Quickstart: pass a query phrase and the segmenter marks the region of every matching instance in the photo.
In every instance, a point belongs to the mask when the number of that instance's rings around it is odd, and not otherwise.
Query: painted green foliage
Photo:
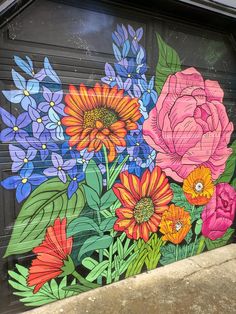
[[[26,306],[38,306],[129,277],[154,268],[222,246],[230,242],[234,232],[233,226],[236,199],[234,174],[235,170],[236,142],[228,143],[234,126],[229,120],[223,104],[223,92],[217,81],[204,80],[201,74],[193,67],[181,71],[180,59],[176,51],[157,34],[158,59],[156,69],[156,76],[147,81],[145,74],[147,70],[146,53],[140,42],[143,34],[143,28],[135,29],[121,25],[113,34],[114,67],[106,63],[103,85],[97,83],[93,88],[69,86],[69,92],[64,98],[60,79],[46,57],[43,70],[35,74],[32,61],[28,56],[25,60],[15,56],[16,65],[25,73],[25,78],[13,69],[12,73],[16,90],[2,92],[8,101],[22,106],[22,111],[17,118],[2,108],[0,114],[6,127],[1,134],[2,141],[8,142],[13,175],[0,182],[5,189],[15,189],[18,203],[24,201],[15,223],[5,257],[33,252],[30,267],[15,264],[16,270],[9,270],[9,283]]]

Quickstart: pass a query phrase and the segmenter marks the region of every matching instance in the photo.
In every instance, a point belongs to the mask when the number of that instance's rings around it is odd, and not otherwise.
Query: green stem
[[[103,249],[99,249],[99,262],[100,264],[103,260]],[[95,211],[97,212],[98,225],[100,225],[102,220],[101,219],[101,215],[99,210]],[[97,279],[97,282],[100,286],[102,283],[102,276],[99,276]],[[103,235],[102,233],[101,235]]]
[[[197,251],[196,255],[197,253],[197,255],[201,253],[204,249],[205,245],[205,237],[203,236],[201,236],[199,244]]]
[[[105,160],[106,171],[107,187],[107,191],[110,187],[109,185],[110,177],[109,169],[108,160],[107,151],[105,145],[103,145],[103,149]]]
[[[198,237],[197,235],[196,235],[193,245],[191,253],[191,256],[195,255],[194,254],[194,252],[196,244]]]
[[[176,245],[175,254],[175,260],[178,261],[178,255],[179,251],[178,253],[179,249],[179,244]]]
[[[89,282],[89,281],[84,278],[75,270],[74,271],[72,274],[81,284],[92,289],[95,288],[99,287],[99,285],[94,283]]]

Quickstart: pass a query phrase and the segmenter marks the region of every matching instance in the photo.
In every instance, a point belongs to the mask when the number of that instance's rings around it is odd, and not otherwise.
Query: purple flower
[[[16,176],[12,176],[5,179],[1,182],[1,185],[6,189],[16,189],[16,196],[17,200],[19,203],[29,196],[31,192],[32,188],[32,186],[36,186],[41,184],[42,183],[48,179],[44,176],[39,174],[32,174],[34,168],[32,162],[29,162],[24,166],[20,172],[20,174]]]
[[[63,158],[60,155],[56,153],[52,153],[52,157],[51,158],[53,166],[46,169],[43,173],[47,176],[58,176],[61,181],[65,183],[66,183],[67,180],[65,171],[67,171],[71,169],[75,166],[76,162],[76,160],[72,159],[64,161],[63,162]]]
[[[129,78],[127,79],[123,82],[120,76],[117,76],[116,81],[119,89],[124,89],[122,90],[128,91],[130,88],[132,84],[132,80]]]
[[[15,84],[18,89],[19,90],[16,90],[2,91],[5,97],[11,102],[15,104],[20,103],[21,103],[22,108],[27,111],[29,107],[30,106],[31,106],[36,109],[36,103],[34,99],[31,95],[37,94],[39,91],[39,84],[38,80],[34,79],[29,79],[31,80],[26,81],[24,77],[23,77],[17,72],[13,69],[12,72],[12,77]]]
[[[14,56],[14,60],[17,65],[27,74],[32,77],[40,81],[42,81],[46,76],[44,69],[39,71],[39,72],[35,74],[33,67],[33,63],[31,59],[27,56],[26,57],[26,61],[21,58],[17,56]]]
[[[73,147],[69,146],[68,140],[64,142],[63,143],[61,147],[62,156],[65,158],[65,156],[70,155],[72,159],[73,158],[76,159],[80,157],[80,155],[78,151],[73,149]]]
[[[83,170],[84,172],[86,168],[90,159],[93,158],[94,154],[94,152],[89,152],[85,149],[80,152],[80,156],[81,157],[77,158],[77,162],[79,165],[83,165]]]
[[[143,28],[139,28],[135,31],[131,25],[128,25],[128,29],[129,33],[133,39],[132,42],[132,47],[131,45],[133,53],[137,53],[135,52],[139,49],[139,45],[138,43],[141,39],[143,35]]]
[[[22,113],[16,118],[11,114],[2,108],[0,108],[0,114],[2,119],[6,126],[8,126],[8,127],[2,130],[0,134],[0,138],[2,142],[11,142],[14,140],[16,141],[25,147],[27,146],[26,142],[26,138],[28,134],[23,128],[29,125],[31,121],[27,112]]]
[[[73,194],[77,191],[79,184],[83,179],[84,181],[85,176],[84,172],[76,166],[75,166],[67,172],[71,180],[68,187],[68,197],[71,198]]]
[[[9,146],[9,151],[12,161],[13,161],[12,166],[12,172],[16,172],[18,171],[25,165],[30,161],[32,161],[35,157],[37,153],[37,152],[34,148],[30,147],[25,151],[22,149],[18,147],[11,144]]]
[[[55,152],[59,150],[57,144],[52,141],[51,142],[51,138],[49,132],[43,132],[38,139],[34,137],[28,137],[27,140],[30,146],[32,146],[32,147],[40,152],[41,160],[43,160],[44,161],[48,156],[50,152]]]
[[[138,81],[138,79],[142,78],[142,76],[146,71],[146,64],[142,64],[138,66],[137,65],[134,58],[129,58],[129,60],[123,60],[123,62],[117,63],[114,64],[117,74],[126,80],[127,79],[131,79],[133,83],[137,83]]]
[[[30,117],[33,122],[32,123],[32,127],[33,135],[38,138],[44,130],[45,129],[45,125],[48,121],[49,120],[47,116],[41,117],[39,111],[31,107],[29,107],[28,112]]]
[[[105,72],[106,76],[101,79],[102,81],[103,82],[111,86],[112,87],[116,85],[116,75],[114,70],[112,66],[108,63],[106,63],[105,66]]]
[[[63,116],[65,116],[64,110],[65,106],[61,101],[62,101],[63,97],[63,92],[62,90],[54,92],[45,87],[43,87],[43,96],[45,100],[38,105],[38,109],[44,112],[48,112],[50,108],[51,109],[54,110],[59,114]]]

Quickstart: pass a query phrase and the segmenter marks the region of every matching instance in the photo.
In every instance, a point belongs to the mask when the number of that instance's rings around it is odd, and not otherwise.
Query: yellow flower
[[[169,241],[173,243],[174,244],[178,244],[182,242],[191,228],[191,220],[189,212],[185,211],[183,207],[178,207],[172,204],[173,205],[170,205],[168,210],[163,213],[162,218],[160,225],[160,232],[164,234],[162,238],[164,242],[165,241]]]
[[[214,192],[214,185],[212,181],[211,173],[210,169],[204,166],[200,166],[191,172],[185,180],[184,178],[183,185],[183,190],[186,197],[190,204],[197,205],[204,205],[208,203],[212,196]]]

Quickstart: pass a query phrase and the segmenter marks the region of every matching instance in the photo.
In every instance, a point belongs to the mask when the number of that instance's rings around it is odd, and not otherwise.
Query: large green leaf
[[[223,237],[217,239],[213,241],[207,238],[205,238],[205,242],[208,250],[210,250],[221,247],[227,244],[232,236],[234,234],[235,230],[231,228],[229,228],[223,236]]]
[[[103,210],[107,208],[111,208],[110,207],[117,199],[117,198],[112,189],[110,189],[105,193],[104,193],[101,199],[101,208],[99,209]]]
[[[159,34],[156,34],[157,38],[158,46],[158,62],[156,67],[155,84],[156,90],[159,94],[160,93],[164,84],[166,80],[169,75],[179,71],[181,71],[181,64],[180,59],[177,53],[173,48],[166,44]]]
[[[88,217],[79,217],[75,219],[68,225],[67,230],[67,235],[68,237],[73,236],[76,234],[78,234],[85,231],[95,231],[98,233],[100,232],[99,227],[94,221],[94,220]]]
[[[113,227],[115,222],[117,219],[117,217],[110,217],[105,219],[101,222],[100,226],[100,230],[104,232],[106,231],[110,231]]]
[[[87,239],[83,244],[78,255],[78,257],[79,261],[81,257],[88,252],[97,250],[101,249],[105,249],[110,246],[110,245],[112,242],[112,237],[108,235],[104,235],[102,236],[93,236]]]
[[[91,159],[89,162],[85,172],[86,184],[96,191],[99,196],[101,195],[102,191],[103,184],[102,183],[102,175],[100,170],[96,163]]]
[[[85,204],[84,196],[80,188],[70,199],[68,199],[67,192],[68,183],[64,184],[56,177],[45,182],[33,191],[24,204],[15,222],[11,238],[4,257],[14,254],[21,254],[30,251],[35,247],[41,243],[44,237],[46,228],[51,225],[57,217],[67,218],[67,222],[69,222],[79,215]]]
[[[107,268],[109,264],[109,262],[110,261],[106,260],[99,263],[99,264],[95,266],[87,276],[86,279],[91,282],[92,282],[98,278]]]
[[[66,297],[72,296],[76,294],[74,291],[66,291],[65,288],[67,285],[67,279],[68,278],[64,277],[59,284],[53,279],[49,282],[45,283],[41,289],[35,294],[33,293],[34,287],[29,287],[27,283],[28,269],[20,265],[16,264],[16,269],[17,267],[18,272],[13,271],[9,271],[9,275],[11,279],[8,281],[15,291],[12,293],[22,298],[19,300],[26,306],[39,306],[53,302],[60,299],[64,299]],[[74,285],[76,281],[74,279],[71,283],[71,285]]]
[[[233,177],[235,168],[236,166],[236,140],[232,143],[231,147],[232,149],[232,153],[228,159],[226,163],[225,170],[221,176],[217,179],[215,183],[228,182],[230,182]]]
[[[100,208],[100,200],[99,196],[95,190],[87,185],[83,184],[83,186],[87,202],[90,208],[94,209],[95,210],[99,210]]]
[[[191,212],[192,210],[192,205],[190,205],[186,198],[182,189],[179,185],[175,183],[171,183],[171,188],[173,191],[173,197],[172,202],[177,206],[183,207],[187,210]]]

